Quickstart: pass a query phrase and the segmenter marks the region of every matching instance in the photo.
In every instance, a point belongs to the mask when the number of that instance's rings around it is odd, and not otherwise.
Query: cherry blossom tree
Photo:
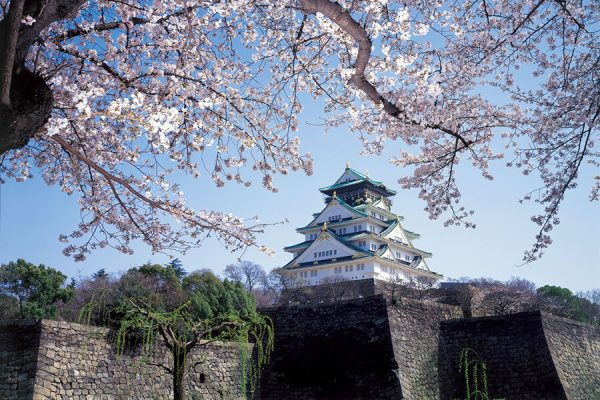
[[[582,165],[598,166],[598,153],[593,147],[598,135],[600,42],[598,32],[600,5],[594,1],[550,0],[331,1],[327,0],[235,1],[127,0],[1,0],[0,7],[0,134],[1,174],[19,180],[28,179],[33,168],[41,170],[46,183],[59,185],[66,194],[78,194],[82,213],[81,225],[60,239],[68,244],[64,252],[81,261],[93,248],[111,246],[129,254],[133,239],[142,239],[155,251],[185,251],[212,234],[233,250],[258,245],[257,236],[266,226],[216,211],[191,209],[174,178],[179,171],[212,179],[218,187],[230,181],[249,186],[257,170],[266,189],[275,191],[273,177],[297,170],[312,173],[311,155],[300,151],[300,139],[294,136],[306,96],[324,99],[330,127],[343,125],[358,133],[367,154],[380,154],[388,141],[399,141],[403,148],[391,161],[393,165],[413,167],[413,175],[400,180],[404,188],[419,188],[431,218],[447,217],[446,224],[474,226],[462,204],[456,173],[459,161],[466,161],[490,180],[489,163],[504,156],[495,148],[503,140],[509,152],[507,164],[540,177],[540,186],[522,198],[539,203],[540,212],[531,219],[541,228],[523,261],[535,261],[551,242],[549,233],[558,222],[559,207],[569,189],[575,188]],[[600,176],[591,185],[590,199],[599,200]]]

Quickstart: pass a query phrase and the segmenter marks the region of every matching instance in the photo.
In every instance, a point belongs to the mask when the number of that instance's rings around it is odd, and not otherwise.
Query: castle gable
[[[338,178],[334,184],[335,185],[358,180],[362,180],[366,178],[366,175],[363,174],[351,168],[347,167],[342,175]]]
[[[410,245],[412,248],[412,245],[409,240],[408,236],[400,225],[399,221],[395,221],[386,230],[382,232],[381,236],[388,239]]]
[[[307,226],[317,226],[322,224],[325,222],[332,222],[351,218],[356,217],[362,217],[366,216],[366,214],[356,210],[351,207],[338,198],[333,198],[323,210],[322,212],[317,215],[317,217]]]
[[[336,235],[329,231],[323,231],[302,253],[284,267],[285,268],[300,266],[307,263],[320,262],[328,260],[364,257],[374,255],[370,252],[359,248],[349,243],[342,240]]]

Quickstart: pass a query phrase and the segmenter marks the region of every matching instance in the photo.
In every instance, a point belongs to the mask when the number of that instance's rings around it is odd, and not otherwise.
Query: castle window
[[[337,250],[334,249],[333,252],[334,256],[335,255],[337,254]]]
[[[407,253],[407,255],[405,255],[405,259],[406,261],[410,261],[410,257]]]
[[[314,254],[314,258],[317,258],[317,254],[316,251]]]

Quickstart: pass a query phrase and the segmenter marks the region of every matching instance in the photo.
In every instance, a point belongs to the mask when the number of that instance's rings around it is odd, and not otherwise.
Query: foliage
[[[259,245],[256,238],[266,225],[216,211],[191,209],[173,176],[179,169],[195,177],[205,176],[219,187],[230,181],[246,186],[259,179],[267,190],[275,191],[274,177],[298,170],[312,173],[312,157],[300,150],[300,138],[294,136],[303,106],[311,97],[323,99],[328,116],[326,127],[347,126],[359,135],[366,154],[381,154],[388,143],[402,143],[390,161],[395,165],[413,167],[413,175],[400,180],[405,188],[418,188],[431,218],[447,217],[446,223],[474,227],[470,211],[462,207],[457,164],[465,161],[490,180],[490,163],[504,156],[495,145],[507,146],[507,166],[518,168],[525,175],[538,174],[541,184],[521,199],[536,202],[540,209],[532,219],[539,227],[532,248],[524,256],[525,263],[537,259],[551,242],[550,232],[559,222],[559,209],[569,189],[576,187],[583,166],[598,167],[598,152],[593,148],[599,132],[600,98],[597,78],[599,5],[595,2],[524,0],[469,3],[459,0],[437,2],[348,0],[209,1],[184,5],[179,1],[12,0],[0,3],[0,153],[3,157],[0,172],[19,181],[28,179],[35,167],[48,184],[58,184],[66,194],[78,193],[83,220],[73,232],[61,236],[65,254],[82,261],[91,250],[109,246],[125,253],[132,253],[131,240],[142,239],[156,252],[185,251],[212,235],[233,250]],[[590,199],[599,199],[600,177],[593,177]]]
[[[108,278],[108,275],[103,267],[96,272],[92,274],[92,278],[97,280],[98,279],[104,279]]]
[[[216,276],[211,273],[204,273],[200,274],[193,274],[183,279],[183,286],[190,294],[190,309],[197,318],[221,318],[227,315],[231,315],[243,320],[251,320],[256,318],[256,307],[252,295],[244,289],[241,283],[235,283],[228,280],[221,282]]]
[[[16,262],[0,265],[0,295],[4,298],[3,305],[8,306],[13,305],[17,306],[14,313],[3,311],[8,314],[21,319],[34,318],[54,318],[56,314],[56,304],[60,302],[66,302],[74,295],[73,287],[63,287],[67,277],[59,271],[43,265],[35,265],[19,258]]]
[[[461,350],[459,361],[459,373],[461,373],[464,380],[465,396],[465,400],[490,400],[488,391],[487,368],[486,364],[480,360],[476,352],[468,347]]]
[[[600,325],[600,304],[595,303],[583,297],[576,296],[569,289],[556,286],[546,285],[536,290],[541,299],[542,309],[560,316],[591,324]]]
[[[0,293],[0,320],[7,319],[14,319],[19,317],[19,305],[18,301],[15,297],[7,295]]]
[[[59,319],[91,325],[102,325],[110,320],[109,312],[115,300],[116,288],[117,279],[110,276],[95,278],[93,274],[91,278],[82,278],[78,280],[74,286],[74,295],[72,299],[61,307],[58,314]]]
[[[257,314],[253,296],[245,290],[242,284],[226,280],[221,282],[211,271],[195,272],[179,278],[174,269],[168,266],[148,263],[140,267],[130,269],[108,288],[102,288],[80,312],[80,322],[96,321],[99,314],[105,318],[103,323],[113,326],[117,331],[115,339],[118,352],[123,352],[128,340],[141,339],[144,351],[148,356],[157,341],[166,347],[172,356],[172,365],[159,365],[172,375],[175,399],[183,399],[185,395],[184,379],[188,369],[200,362],[193,359],[192,348],[204,346],[214,340],[226,340],[240,343],[243,391],[253,392],[260,368],[266,364],[273,345],[273,332],[270,320]],[[247,348],[250,340],[256,348],[257,360],[254,364]]]
[[[180,259],[176,258],[175,258],[169,262],[166,266],[172,269],[175,273],[178,278],[183,278],[187,273],[183,266],[183,264]]]
[[[600,305],[600,289],[592,289],[594,290],[589,290],[584,292],[580,292],[576,295],[579,297],[588,300],[592,303],[598,305]]]

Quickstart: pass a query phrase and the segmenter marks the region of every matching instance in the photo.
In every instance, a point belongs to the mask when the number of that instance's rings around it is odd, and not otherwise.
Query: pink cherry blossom
[[[459,1],[251,0],[183,2],[179,0],[123,1],[59,0],[47,3],[28,0],[0,2],[0,18],[8,33],[3,42],[8,56],[0,68],[1,115],[7,140],[0,143],[1,173],[18,180],[29,178],[32,167],[40,170],[46,182],[78,196],[83,222],[59,240],[69,243],[64,253],[81,260],[94,248],[110,246],[130,254],[132,240],[143,239],[155,252],[185,251],[212,234],[232,250],[254,245],[269,253],[256,239],[266,225],[210,210],[193,210],[172,176],[180,170],[198,178],[210,178],[218,187],[235,182],[248,187],[257,172],[266,190],[276,191],[277,176],[300,170],[312,174],[312,156],[303,152],[296,134],[307,96],[324,99],[328,127],[344,126],[360,135],[364,154],[381,154],[389,142],[399,142],[401,150],[390,160],[393,165],[412,169],[413,175],[399,181],[405,188],[418,188],[431,218],[445,218],[445,224],[472,227],[471,212],[462,206],[456,170],[461,161],[480,171],[484,179],[491,179],[490,163],[508,154],[508,164],[540,178],[540,187],[522,197],[540,204],[540,212],[532,220],[541,227],[523,261],[535,261],[551,242],[549,233],[557,223],[560,204],[577,180],[582,165],[598,166],[598,153],[594,148],[600,111],[598,2],[548,1]],[[596,178],[589,198],[597,201],[600,184]],[[21,91],[24,82],[36,90]]]

